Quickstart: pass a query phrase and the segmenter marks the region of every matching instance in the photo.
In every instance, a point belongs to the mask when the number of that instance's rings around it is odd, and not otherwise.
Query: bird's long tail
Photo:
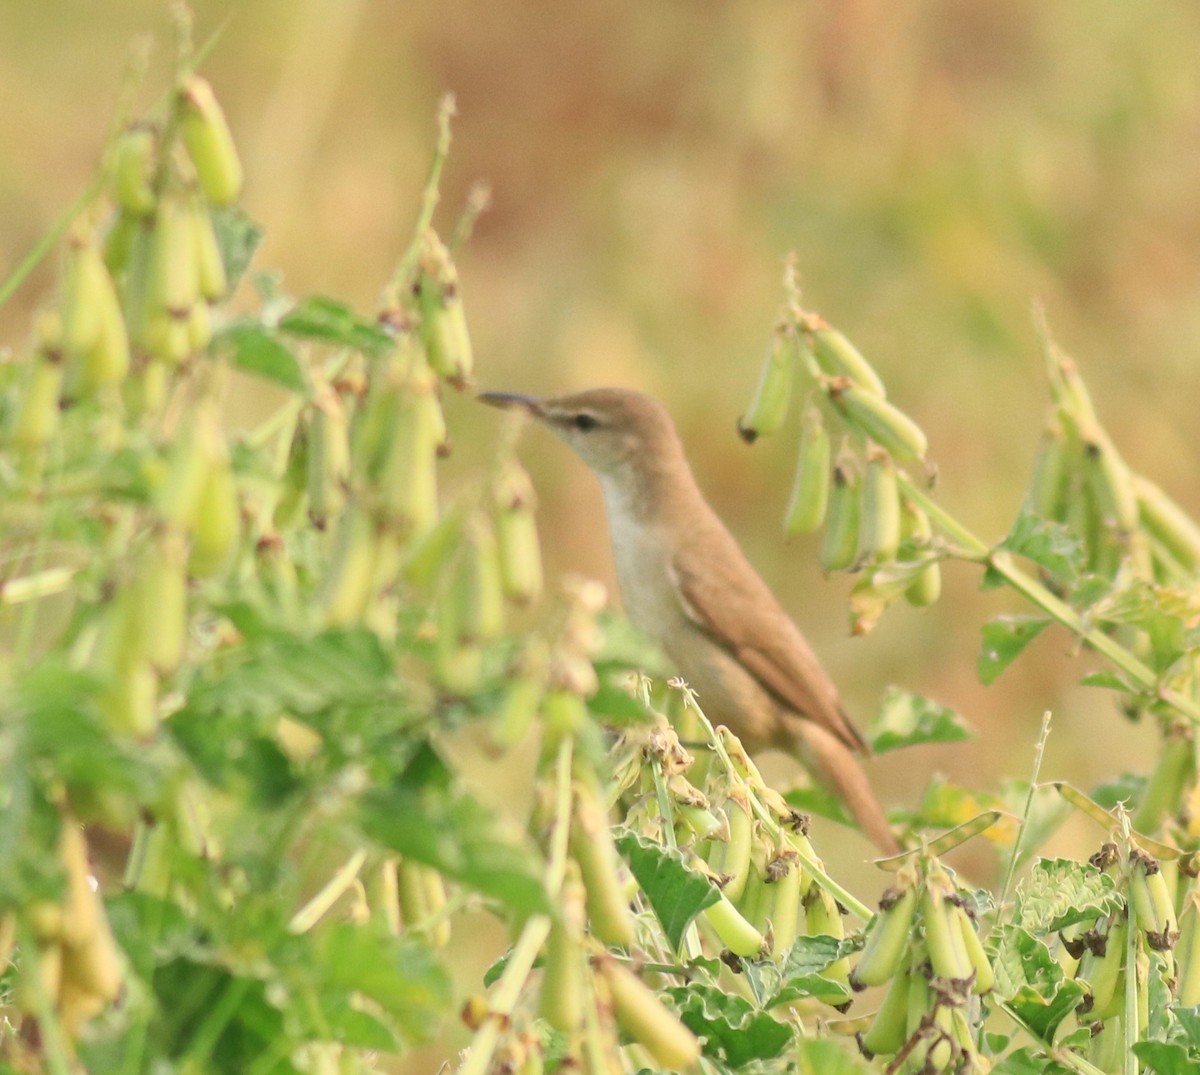
[[[844,801],[864,831],[885,855],[897,854],[902,850],[871,787],[866,774],[855,755],[831,733],[810,720],[798,720],[795,728],[794,751],[809,770],[820,782]]]

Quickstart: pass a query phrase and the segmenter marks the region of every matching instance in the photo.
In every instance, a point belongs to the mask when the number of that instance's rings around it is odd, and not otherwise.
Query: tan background
[[[931,611],[897,610],[866,640],[846,637],[846,578],[824,580],[814,566],[815,541],[783,542],[778,524],[790,475],[795,430],[748,450],[734,436],[780,296],[781,258],[795,249],[806,300],[856,339],[887,381],[891,396],[928,428],[943,502],[982,537],[999,538],[1016,513],[1046,398],[1027,308],[1042,299],[1061,342],[1080,359],[1105,419],[1129,460],[1197,509],[1197,356],[1200,339],[1200,10],[1185,0],[1010,0],[655,2],[636,0],[368,3],[364,0],[265,0],[239,5],[196,3],[198,39],[233,15],[206,68],[227,109],[248,169],[245,207],[268,231],[258,264],[281,267],[290,290],[330,293],[368,310],[408,235],[429,154],[438,95],[453,89],[460,105],[441,218],[448,228],[474,181],[489,181],[495,201],[459,263],[484,386],[546,393],[607,382],[646,387],[674,410],[703,486],[824,656],[864,724],[889,682],[959,707],[980,731],[970,745],[911,753],[874,766],[886,801],[914,802],[934,769],[987,790],[1028,773],[1041,711],[1056,713],[1044,774],[1088,785],[1128,767],[1145,769],[1156,742],[1150,729],[1128,727],[1104,694],[1072,686],[1090,662],[1068,659],[1069,639],[1052,630],[994,688],[980,688],[973,673],[982,621],[1020,604],[1001,593],[978,594],[975,568],[950,567],[943,602]],[[143,105],[161,89],[171,53],[163,3],[44,0],[0,8],[0,266],[11,268],[88,180],[113,110],[126,44],[146,30],[157,38]],[[572,567],[612,579],[597,488],[564,448],[532,430],[523,451],[541,491],[545,554],[553,575]],[[450,483],[486,455],[497,417],[459,399],[449,405],[459,451],[446,468]],[[22,345],[31,308],[52,278],[46,264],[0,313],[0,344]],[[864,848],[829,842],[830,858],[860,859]],[[1079,826],[1062,840],[1085,845],[1099,835]]]

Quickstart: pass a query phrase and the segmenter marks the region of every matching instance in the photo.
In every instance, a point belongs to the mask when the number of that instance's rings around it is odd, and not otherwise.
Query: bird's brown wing
[[[803,636],[776,601],[770,591],[736,549],[735,556],[739,568],[731,578],[714,573],[712,562],[702,563],[686,549],[678,553],[670,564],[686,615],[715,642],[735,657],[766,689],[783,704],[827,729],[852,751],[866,752],[867,744],[840,704],[835,686]]]

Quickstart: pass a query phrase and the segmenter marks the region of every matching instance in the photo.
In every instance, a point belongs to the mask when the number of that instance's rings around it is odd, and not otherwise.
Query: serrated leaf
[[[1189,1050],[1180,1044],[1148,1041],[1133,1043],[1132,1051],[1138,1059],[1157,1075],[1195,1075],[1197,1068],[1197,1061]]]
[[[1022,880],[1017,891],[1016,923],[1036,934],[1055,932],[1075,923],[1104,916],[1120,907],[1124,900],[1116,891],[1113,879],[1089,863],[1063,859],[1043,859],[1033,864],[1028,877]]]
[[[673,950],[679,951],[685,929],[699,912],[719,901],[720,893],[716,886],[699,872],[688,866],[681,852],[655,843],[636,833],[625,831],[617,836],[617,845],[660,922]]]
[[[287,345],[280,340],[274,330],[249,317],[231,322],[215,335],[214,347],[228,347],[234,365],[243,371],[273,382],[294,393],[304,393],[307,389],[306,379],[299,360]]]
[[[981,682],[989,686],[1024,649],[1051,621],[1045,618],[1029,616],[1006,615],[994,618],[984,625],[982,633],[982,644],[977,666],[977,671]]]
[[[792,1040],[792,1029],[765,1011],[757,1010],[743,998],[700,983],[691,983],[665,990],[678,1007],[681,1020],[701,1039],[705,1056],[737,1068],[756,1060],[771,1060],[781,1056]]]
[[[1009,1054],[995,1064],[991,1069],[992,1075],[1047,1075],[1051,1072],[1057,1072],[1063,1069],[1041,1051],[1031,1047],[1024,1047]]]
[[[868,736],[874,753],[880,753],[906,746],[929,743],[950,743],[970,738],[975,733],[962,717],[953,710],[922,696],[894,687],[888,687]]]
[[[1046,1041],[1052,1040],[1056,1029],[1075,1009],[1087,992],[1084,985],[1073,979],[1063,979],[1050,996],[1044,996],[1031,986],[1024,986],[1008,999],[1008,1005],[1039,1038]]]
[[[494,897],[520,913],[529,914],[547,911],[549,906],[542,878],[543,865],[523,834],[466,791],[430,744],[420,747],[404,771],[387,786],[368,791],[362,801],[362,828],[372,839],[416,861],[429,865],[467,888]]]
[[[1028,511],[1022,511],[1000,548],[1030,560],[1058,579],[1068,584],[1073,583],[1083,571],[1086,562],[1083,547],[1078,537],[1065,525],[1044,518]]]
[[[375,322],[359,316],[347,305],[325,296],[311,296],[302,300],[279,320],[280,331],[300,337],[351,348],[373,356],[386,355],[394,345],[393,337]]]
[[[821,973],[834,963],[857,950],[857,946],[848,940],[821,935],[798,937],[777,967],[780,984],[769,991],[764,991],[764,1007],[775,1007],[807,997],[815,997],[832,1006],[839,1006],[853,998],[847,983],[824,977]]]

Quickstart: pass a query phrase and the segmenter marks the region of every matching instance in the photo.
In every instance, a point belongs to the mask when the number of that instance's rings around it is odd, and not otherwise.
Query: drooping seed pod
[[[514,460],[506,460],[490,487],[500,567],[506,597],[516,605],[529,605],[540,597],[543,583],[541,557],[535,518],[536,496],[527,472]]]
[[[801,899],[806,893],[803,867],[795,851],[787,850],[768,865],[767,876],[775,890],[774,911],[772,917],[773,930],[772,945],[772,957],[778,961],[786,956],[798,934],[802,914]]]
[[[30,365],[12,428],[12,438],[15,443],[27,448],[38,448],[50,442],[59,427],[60,405],[64,376],[61,337],[61,320],[55,311],[45,311],[37,317],[36,330],[37,341],[35,353]]]
[[[351,504],[339,520],[331,569],[325,585],[323,599],[326,623],[331,626],[343,626],[360,622],[365,614],[374,593],[373,586],[378,545],[378,530],[369,513],[358,504]]]
[[[662,1002],[657,995],[629,970],[607,954],[596,960],[596,969],[608,986],[616,1019],[622,1030],[646,1049],[662,1070],[683,1071],[691,1068],[700,1057],[700,1040]]]
[[[240,535],[241,521],[236,482],[227,454],[214,462],[201,489],[188,561],[188,570],[193,577],[204,578],[219,575],[227,568]]]
[[[422,250],[416,286],[420,316],[420,334],[433,372],[460,387],[469,382],[473,367],[473,352],[460,294],[457,271],[445,246],[437,235],[429,228],[422,237]]]
[[[584,966],[585,951],[583,940],[585,890],[575,863],[568,861],[560,898],[560,912],[554,916],[546,944],[542,981],[539,992],[539,1012],[550,1026],[562,1033],[570,1035],[578,1030],[584,1011]]]
[[[444,947],[450,940],[450,923],[443,913],[446,902],[445,884],[441,874],[431,867],[402,857],[397,866],[397,892],[401,919],[406,930],[425,932],[428,943],[434,947]]]
[[[802,420],[800,450],[790,500],[785,519],[785,530],[788,534],[811,533],[818,529],[825,520],[829,498],[831,463],[831,440],[820,410],[813,402],[806,407]]]
[[[1052,421],[1044,430],[1036,454],[1033,473],[1025,497],[1026,508],[1043,518],[1056,521],[1062,520],[1066,510],[1068,467],[1070,447],[1066,434],[1060,422]]]
[[[133,651],[149,662],[159,674],[167,674],[179,667],[186,646],[188,625],[187,606],[187,541],[183,531],[172,527],[163,527],[159,533],[152,535],[137,577],[132,584],[135,597],[130,628],[137,636],[132,645]]]
[[[956,981],[969,979],[974,971],[964,940],[963,933],[953,913],[958,898],[952,880],[941,865],[932,860],[926,869],[922,909],[924,936],[933,970],[940,977]]]
[[[193,201],[189,214],[193,237],[198,288],[200,296],[210,302],[216,302],[224,298],[228,290],[228,279],[223,258],[211,215],[203,205]]]
[[[243,181],[242,166],[225,116],[208,81],[199,76],[192,76],[179,90],[179,117],[181,134],[201,187],[212,204],[223,206],[233,204],[239,196]]]
[[[328,386],[317,392],[314,399],[308,433],[308,503],[309,517],[318,529],[324,529],[329,519],[341,512],[346,502],[346,492],[350,476],[349,421],[342,398]]]
[[[810,936],[830,936],[838,940],[845,939],[844,911],[833,896],[825,889],[814,883],[809,889],[804,898],[806,920],[805,933]],[[848,956],[838,960],[820,972],[822,976],[832,981],[849,984],[850,963]]]
[[[819,554],[819,561],[823,570],[827,573],[848,568],[855,560],[859,545],[860,500],[858,476],[849,463],[838,463],[832,471],[830,496],[826,528]]]
[[[504,620],[503,588],[495,536],[482,517],[477,516],[468,520],[463,530],[458,564],[445,599],[457,604],[459,611],[456,619],[459,625],[457,642],[470,643],[493,639],[503,630]]]
[[[850,975],[850,985],[857,990],[883,984],[898,974],[908,952],[918,903],[918,880],[912,871],[906,871],[897,877],[897,884],[885,892],[881,898],[878,913],[867,926],[865,946]]]
[[[157,154],[157,137],[152,127],[140,124],[128,128],[118,136],[113,152],[113,195],[119,207],[133,217],[147,217],[153,213],[156,205],[156,197],[153,185]]]
[[[911,501],[905,500],[902,504],[902,541],[918,556],[927,555],[932,542],[932,527],[927,513]],[[930,560],[918,571],[905,591],[905,598],[912,605],[919,608],[926,607],[936,602],[941,593],[941,571],[939,562],[935,559]]]
[[[148,311],[164,310],[178,320],[185,320],[199,297],[199,281],[196,244],[192,211],[186,196],[177,191],[165,194],[161,200],[155,218],[147,290]]]
[[[913,968],[899,971],[891,976],[880,1007],[861,1039],[861,1046],[872,1056],[880,1055],[889,1056],[898,1052],[908,1039],[907,1023],[910,983],[921,973]]]
[[[387,458],[382,468],[378,484],[379,504],[388,521],[406,535],[422,534],[435,524],[438,515],[436,460],[439,445],[443,442],[445,427],[437,394],[437,382],[426,370],[413,375],[400,399],[394,418],[395,423]]]
[[[875,563],[886,563],[895,559],[899,546],[901,534],[901,509],[896,470],[891,458],[887,453],[876,449],[868,454],[861,494],[858,555],[860,561]]]
[[[64,352],[74,362],[79,391],[89,393],[103,386],[119,383],[128,373],[130,358],[128,337],[117,293],[98,247],[90,237],[74,236],[71,241],[64,289],[62,319]]]
[[[633,920],[618,875],[621,861],[614,844],[606,813],[593,788],[586,784],[578,784],[575,789],[569,845],[571,857],[577,862],[585,889],[588,922],[596,937],[607,945],[629,948],[634,942]]]
[[[1148,946],[1157,951],[1168,951],[1174,947],[1179,935],[1173,897],[1168,888],[1159,863],[1153,856],[1141,849],[1135,847],[1130,854],[1129,893],[1134,921],[1145,935]]]
[[[293,431],[283,474],[280,479],[279,496],[272,514],[273,525],[278,531],[286,530],[301,517],[307,503],[309,460],[309,418],[303,413],[299,418]]]
[[[144,230],[144,222],[142,218],[136,217],[125,211],[119,211],[113,214],[105,230],[102,245],[102,256],[109,273],[117,280],[121,280],[129,268],[138,237]]]
[[[884,399],[846,378],[827,381],[826,388],[830,399],[850,427],[869,438],[894,457],[897,462],[913,462],[924,459],[928,446],[925,434],[913,420]]]
[[[870,364],[847,338],[816,315],[808,315],[801,320],[801,329],[808,341],[813,355],[820,370],[831,378],[847,378],[864,391],[881,399],[886,395],[884,384]]]
[[[754,395],[746,412],[738,419],[737,428],[740,435],[747,443],[753,443],[758,437],[771,434],[780,428],[787,414],[798,360],[798,348],[794,325],[782,320],[773,330]]]

